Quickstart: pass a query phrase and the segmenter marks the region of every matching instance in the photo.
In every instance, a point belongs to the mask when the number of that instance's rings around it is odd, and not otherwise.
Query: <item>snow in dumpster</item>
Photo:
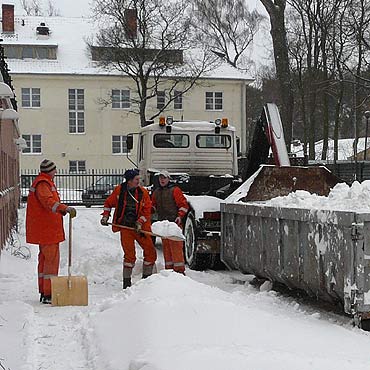
[[[262,203],[271,206],[279,207],[298,208],[343,211],[353,211],[359,213],[370,213],[370,179],[361,183],[356,181],[350,186],[345,183],[339,183],[334,186],[327,197],[314,194],[302,190],[298,190],[289,194],[286,196],[277,197]]]

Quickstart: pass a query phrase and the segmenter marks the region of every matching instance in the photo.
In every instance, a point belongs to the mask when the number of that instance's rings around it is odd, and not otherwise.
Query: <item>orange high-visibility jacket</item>
[[[113,219],[113,223],[120,224],[123,218],[127,201],[127,191],[126,184],[124,183],[119,185],[114,189],[112,193],[106,200],[104,204],[104,210],[102,215],[109,217],[112,208],[115,208]],[[136,205],[137,220],[142,223],[142,229],[146,231],[151,231],[151,224],[150,220],[151,216],[151,211],[152,203],[148,192],[144,187],[138,186],[135,190],[134,196],[138,203]],[[122,185],[123,187],[123,206],[120,215],[118,215],[118,203]],[[121,230],[122,229],[112,226],[113,233]],[[140,197],[139,192],[142,192]]]
[[[26,239],[27,243],[36,244],[54,244],[65,240],[65,236],[63,226],[63,221],[61,212],[65,212],[67,206],[60,203],[60,199],[55,185],[51,178],[45,173],[40,173],[31,185],[27,201],[26,220]]]

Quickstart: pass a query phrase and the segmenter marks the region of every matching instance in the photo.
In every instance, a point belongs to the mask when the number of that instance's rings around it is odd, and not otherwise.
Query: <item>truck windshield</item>
[[[154,137],[154,147],[159,148],[185,148],[189,146],[189,136],[184,134],[155,134]]]
[[[197,135],[196,140],[196,144],[198,148],[221,148],[226,149],[230,148],[231,144],[231,137],[228,135]]]

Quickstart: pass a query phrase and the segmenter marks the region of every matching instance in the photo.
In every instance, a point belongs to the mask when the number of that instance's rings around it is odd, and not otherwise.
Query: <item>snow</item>
[[[303,208],[307,209],[354,211],[358,213],[370,213],[370,180],[367,180],[361,183],[356,181],[350,186],[345,183],[340,183],[334,186],[327,197],[323,196],[319,196],[316,194],[312,194],[306,191],[300,190],[293,192],[286,196],[277,197],[263,203],[263,204],[271,206],[289,208]]]
[[[171,222],[167,220],[163,220],[165,221],[158,221],[153,223],[152,226],[152,232],[158,235],[166,237],[169,236],[176,236],[181,238],[184,240],[186,239],[182,233],[182,229],[174,222]]]
[[[222,201],[221,199],[211,196],[195,196],[185,195],[188,202],[191,206],[193,208],[195,215],[195,217],[198,221],[198,219],[203,218],[203,213],[204,211],[209,212],[215,212],[220,211],[220,204]]]
[[[134,270],[134,286],[122,292],[122,254],[118,235],[99,225],[101,209],[79,207],[77,216],[74,220],[73,261],[72,274],[87,274],[89,285],[89,307],[52,307],[38,303],[36,274],[37,246],[29,246],[32,255],[30,259],[20,259],[10,254],[9,250],[2,250],[0,264],[0,362],[4,368],[14,370],[50,369],[55,370],[174,370],[226,370],[242,369],[275,370],[369,370],[369,358],[370,334],[352,327],[350,318],[313,308],[272,291],[259,291],[247,284],[251,277],[235,272],[206,272],[186,271],[186,276],[163,270],[163,258],[160,252],[157,267],[160,272],[145,280],[141,280],[141,249],[137,248],[138,260]],[[24,209],[20,209],[19,233],[15,236],[17,245],[25,247],[24,222]],[[61,274],[66,273],[67,243],[61,244]]]
[[[353,160],[354,152],[354,138],[350,138],[346,139],[338,139],[338,160]],[[315,143],[315,160],[320,162],[321,158],[323,149],[323,139]],[[328,143],[327,160],[334,160],[334,139],[329,139]],[[303,156],[303,145],[292,146],[292,152],[296,154],[299,158]],[[357,149],[357,153],[361,153],[365,148],[365,137],[363,137],[358,139]],[[367,138],[367,148],[370,148],[370,138]],[[309,144],[307,147],[307,154],[309,150]]]

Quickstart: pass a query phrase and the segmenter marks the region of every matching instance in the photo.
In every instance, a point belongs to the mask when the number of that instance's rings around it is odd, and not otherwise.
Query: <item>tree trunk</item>
[[[294,103],[289,61],[287,40],[285,22],[285,9],[286,1],[280,0],[260,0],[270,15],[271,34],[273,43],[274,55],[277,77],[279,82],[282,107],[281,110],[285,138],[288,149],[289,152],[290,150],[292,135],[292,127]]]

